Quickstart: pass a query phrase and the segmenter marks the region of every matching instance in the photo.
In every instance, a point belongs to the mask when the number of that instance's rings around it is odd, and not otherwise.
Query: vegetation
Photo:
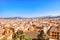
[[[28,37],[24,40],[32,40],[32,39]]]
[[[14,33],[12,37],[13,39],[14,40],[33,40],[30,38],[25,38],[27,37],[23,34],[21,34],[15,33],[15,35]]]
[[[30,38],[25,36],[24,34],[14,33],[12,36],[12,40],[33,40]],[[46,35],[45,35],[43,30],[39,31],[40,33],[40,35],[39,33],[37,37],[38,39],[39,40],[45,40],[46,39]],[[7,37],[6,37],[1,40],[7,40]],[[5,32],[4,33],[5,35]]]
[[[45,40],[46,38],[45,39],[46,35],[45,36],[43,29],[42,31],[41,29],[40,34],[38,34],[37,38],[38,36],[38,40]]]
[[[12,35],[13,40],[17,40],[18,39],[20,35],[16,33]]]
[[[25,40],[25,35],[23,34],[20,35],[20,40]]]

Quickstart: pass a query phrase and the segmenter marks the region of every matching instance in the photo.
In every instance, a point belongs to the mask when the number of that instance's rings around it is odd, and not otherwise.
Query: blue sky
[[[0,17],[35,17],[48,16],[56,16],[60,15],[60,0],[0,0]]]

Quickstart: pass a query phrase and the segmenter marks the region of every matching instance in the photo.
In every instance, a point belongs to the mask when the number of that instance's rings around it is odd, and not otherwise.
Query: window
[[[57,35],[59,35],[59,32],[57,32]]]

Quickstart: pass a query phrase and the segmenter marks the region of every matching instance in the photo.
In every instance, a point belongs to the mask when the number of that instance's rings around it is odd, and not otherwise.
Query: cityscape
[[[51,18],[49,17],[49,18],[46,17],[46,18],[39,18],[37,17],[37,18],[25,18],[25,19],[24,18],[20,18],[20,19],[19,18],[2,18],[0,19],[0,40],[5,40],[6,39],[6,40],[12,40],[13,38],[12,37],[13,34],[17,33],[21,35],[21,34],[24,34],[25,36],[30,37],[32,40],[40,40],[40,39],[38,39],[38,34],[41,33],[39,31],[43,30],[44,31],[44,33],[46,36],[45,36],[45,40],[52,40],[52,39],[55,40],[55,39],[58,39],[58,40],[60,39],[60,18]],[[20,39],[17,39],[17,40],[20,40]],[[41,35],[43,35],[41,34]],[[6,38],[5,37],[6,37]],[[4,38],[5,38],[5,39]],[[23,39],[22,40],[23,40]]]
[[[60,0],[0,0],[0,40],[60,40]]]

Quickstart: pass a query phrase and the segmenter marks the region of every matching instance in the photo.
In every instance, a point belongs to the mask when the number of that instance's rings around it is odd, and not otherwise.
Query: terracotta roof
[[[57,27],[59,27],[60,28],[59,26],[55,26],[56,27],[52,27],[50,31],[53,32],[60,32],[60,30],[57,29]]]
[[[36,38],[37,40],[37,35],[40,33],[37,31],[30,31],[25,33],[27,37],[29,37],[33,39]]]

